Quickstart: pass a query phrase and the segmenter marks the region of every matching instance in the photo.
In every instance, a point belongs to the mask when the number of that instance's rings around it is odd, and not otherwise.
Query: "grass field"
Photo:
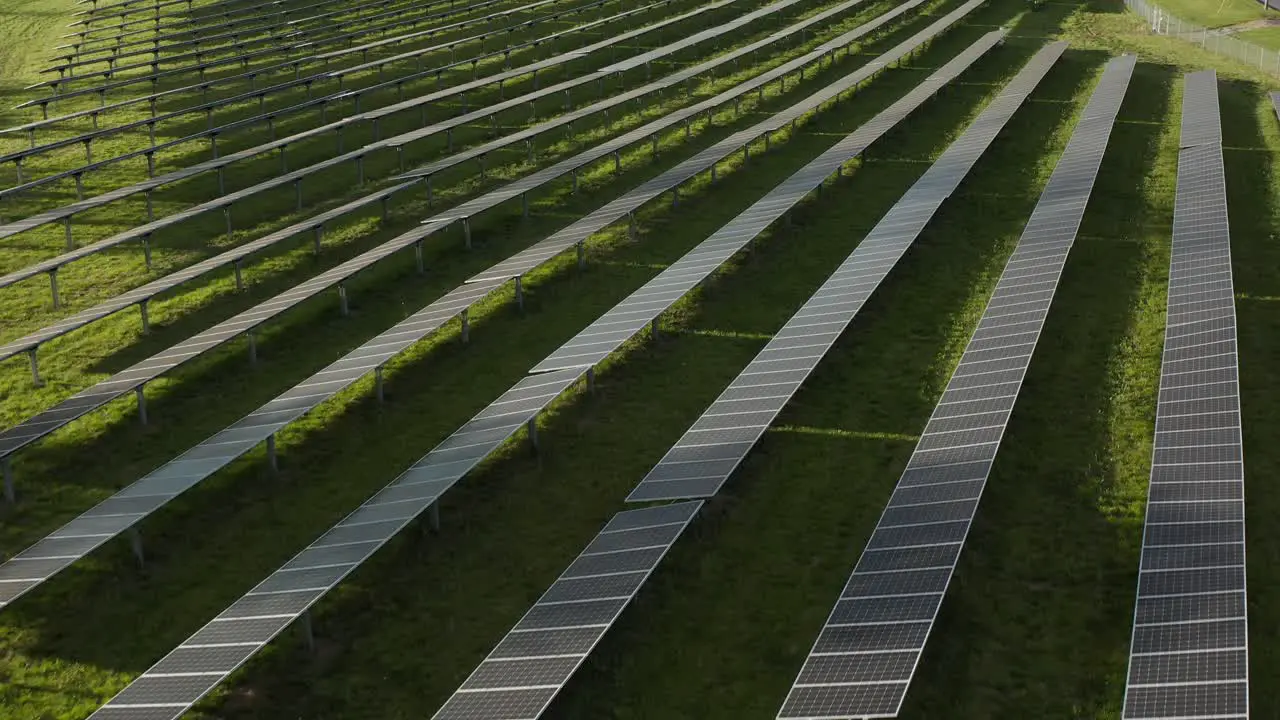
[[[1269,10],[1254,0],[1160,0],[1157,4],[1182,19],[1210,28],[1218,28],[1270,17],[1280,17],[1280,13]]]
[[[1237,35],[1240,39],[1248,41],[1265,48],[1280,51],[1280,27],[1271,27],[1255,30],[1250,30],[1242,32]]]
[[[443,499],[441,533],[404,533],[318,606],[315,650],[288,632],[193,713],[206,718],[421,718],[432,713],[613,513],[631,488],[1034,51],[1052,36],[1071,40],[1071,48],[947,203],[737,473],[680,542],[546,716],[581,719],[772,718],[878,517],[1109,55],[1127,50],[1141,55],[1094,192],[966,548],[902,718],[1118,718],[1122,701],[1159,374],[1183,70],[1219,69],[1239,327],[1247,481],[1253,718],[1280,718],[1280,698],[1265,683],[1280,674],[1280,532],[1271,520],[1279,511],[1280,433],[1280,175],[1280,127],[1266,98],[1267,77],[1170,39],[1148,36],[1118,1],[1049,2],[1033,13],[1019,0],[991,0],[963,24],[780,141],[683,192],[678,207],[657,202],[640,214],[638,243],[615,227],[591,240],[585,270],[563,257],[525,278],[525,311],[515,309],[510,286],[472,312],[471,342],[462,345],[456,322],[392,363],[383,405],[367,379],[296,423],[280,437],[280,472],[271,473],[259,448],[143,523],[149,562],[139,570],[125,541],[116,541],[0,614],[0,718],[79,720],[513,384],[538,360],[989,29],[1012,22],[1012,37],[878,143],[839,181],[666,315],[662,338],[633,342],[601,368],[595,394],[570,393],[543,416],[539,454],[513,441]],[[919,18],[871,35],[854,54],[694,133],[668,132],[655,159],[645,149],[623,154],[622,172],[592,170],[574,195],[565,181],[537,195],[531,219],[508,207],[477,220],[469,254],[454,230],[427,244],[427,276],[417,277],[410,257],[387,260],[350,283],[353,314],[340,318],[334,297],[319,298],[271,323],[258,338],[260,364],[250,369],[241,339],[147,386],[151,425],[140,426],[131,398],[82,419],[15,457],[20,504],[0,507],[0,552],[8,556],[298,382],[485,267],[578,218],[706,146],[846,74],[930,22]],[[430,213],[419,196],[401,198],[384,226],[370,212],[331,229],[317,258],[305,236],[250,262],[241,294],[227,269],[152,302],[152,333],[141,335],[136,311],[99,321],[40,350],[47,386],[33,390],[24,357],[0,363],[0,421],[6,428],[71,394],[411,227]],[[137,246],[123,246],[65,270],[65,308],[53,310],[42,278],[0,291],[0,340],[10,340],[141,283],[146,271]],[[20,102],[73,8],[70,2],[0,0],[0,106]],[[244,203],[234,240],[222,237],[217,216],[157,238],[154,277],[293,221],[291,191]],[[851,28],[892,4],[870,2],[796,45],[786,43],[696,86],[694,99],[713,94]],[[539,147],[538,167],[691,101],[673,93]],[[452,203],[529,171],[521,148],[495,161],[486,182],[458,171],[438,186],[437,203]],[[666,73],[759,37],[832,3],[813,0],[654,70]],[[55,226],[0,243],[0,270],[11,271],[61,251],[61,229]],[[340,172],[308,184],[306,215],[367,191],[391,173],[387,163],[365,189]],[[130,200],[76,222],[97,238],[138,223],[142,205]],[[216,185],[206,177],[159,194],[159,214],[216,196]],[[13,216],[67,203],[75,189],[60,185],[4,209]],[[91,195],[142,178],[141,165],[122,166],[90,182]],[[271,175],[278,161],[267,156],[229,178],[234,188]],[[291,167],[335,154],[329,138],[291,150]],[[30,166],[43,173],[84,162],[78,146]],[[94,147],[102,158],[140,146],[136,134]],[[169,168],[208,157],[205,144],[163,158]],[[1249,11],[1252,0],[1235,0],[1210,13],[1217,19]],[[264,141],[265,132],[230,137],[223,153]],[[487,125],[455,134],[460,146],[484,140]],[[745,10],[732,7],[688,26],[691,32]],[[163,130],[171,138],[204,124],[200,116]],[[696,5],[691,0],[645,16],[646,23]],[[445,155],[443,142],[424,143],[419,159]],[[934,18],[959,2],[937,0],[927,7]],[[524,112],[503,121],[502,133],[528,121]],[[3,126],[34,117],[0,110]],[[320,124],[301,115],[279,132]],[[469,98],[472,107],[498,97],[495,89]],[[280,108],[301,97],[287,92],[267,105]],[[528,80],[506,86],[507,97],[532,88]],[[18,137],[0,142],[0,152],[25,145]],[[553,55],[537,47],[520,62]],[[672,41],[676,31],[634,45]]]

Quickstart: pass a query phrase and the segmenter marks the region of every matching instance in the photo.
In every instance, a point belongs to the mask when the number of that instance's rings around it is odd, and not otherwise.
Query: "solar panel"
[[[20,424],[0,432],[0,459],[96,408],[136,388],[175,367],[264,322],[331,287],[398,250],[406,249],[461,219],[468,218],[535,189],[593,161],[648,137],[651,133],[712,108],[823,57],[862,34],[895,10],[832,40],[799,57],[734,88],[641,127],[465,203],[419,227],[358,256],[297,287],[225,321],[157,355],[147,359],[83,391]],[[319,216],[256,241],[267,245],[312,227],[320,227],[328,215]],[[327,212],[336,215],[350,210],[358,200]],[[4,346],[4,352],[34,340],[34,336]],[[381,191],[389,194],[408,187],[408,183]],[[914,0],[900,7],[910,7],[921,1]]]
[[[181,665],[164,660],[134,681],[93,717],[112,718],[137,707],[156,711],[156,717],[176,717],[208,691],[386,542],[521,428],[532,425],[538,414],[551,402],[590,371],[587,367],[529,374],[350,515],[178,648]],[[982,4],[982,0],[972,0],[893,50],[905,54]],[[195,464],[155,480],[142,496],[170,491],[184,483],[187,470],[199,472],[203,469]],[[814,162],[848,154],[848,149],[839,144]],[[245,650],[227,662],[225,649],[229,643]],[[296,575],[292,572],[320,570],[321,577]],[[977,43],[990,47],[992,37],[1004,34],[997,31]],[[759,203],[777,203],[777,190]],[[224,670],[199,670],[222,661]],[[609,563],[605,559],[587,558],[583,564]],[[189,678],[176,687],[169,680],[178,676]],[[644,569],[643,562],[625,566],[631,571]],[[58,549],[70,553],[80,551],[81,546]],[[700,503],[688,503],[690,517]],[[662,282],[668,268],[653,282]],[[938,73],[954,71],[950,64]],[[310,391],[299,385],[300,396]]]
[[[1055,42],[1041,49],[969,128],[944,153],[880,221],[805,305],[790,319],[627,497],[630,503],[714,496],[865,303],[1000,131],[1065,50],[1067,42]],[[690,459],[690,454],[714,455],[714,459]]]
[[[1075,237],[1136,60],[1125,55],[1109,62],[1001,277],[977,327],[861,557],[779,712],[778,718],[843,718],[896,717],[950,580],[1068,254]]]
[[[125,488],[0,567],[0,579],[9,571],[10,583],[0,580],[0,608],[40,584],[169,501],[225,466],[313,408],[384,364],[387,360],[448,322],[507,280],[509,276],[464,285],[350,353],[236,423]],[[639,127],[627,134],[463,204],[451,211],[283,294],[214,327],[156,356],[0,435],[0,452],[8,453],[97,406],[244,331],[332,285],[365,263],[369,264],[481,210],[493,206],[608,153],[612,143],[633,142],[680,119],[679,113]],[[679,112],[700,111],[757,86],[761,77]],[[148,501],[124,514],[115,510],[122,500],[142,496]],[[105,527],[92,518],[106,513],[117,519]],[[769,72],[778,74],[796,69],[790,62]],[[804,56],[812,60],[823,56],[820,48]],[[61,541],[68,537],[78,538],[71,548]],[[93,525],[94,533],[83,532],[85,525]],[[850,77],[864,77],[862,69]]]
[[[496,718],[538,718],[624,609],[702,505],[701,500],[622,512],[615,515],[434,716],[434,720],[492,720]]]
[[[1234,301],[1226,192],[1216,73],[1207,70],[1186,75],[1172,238],[1166,331],[1157,408],[1153,456],[1123,718],[1248,718],[1248,677],[1244,515],[1244,480]]]
[[[484,713],[511,696],[528,698],[516,708],[505,708],[504,717],[533,719],[539,715],[590,652],[566,658],[528,653],[513,659],[503,652],[513,638],[519,637],[527,620],[522,620],[447,702],[434,720],[467,720],[473,717],[493,717]],[[922,205],[932,206],[925,214],[925,221],[958,183],[964,174],[993,138],[995,134],[1065,48],[1065,43],[1056,43],[1038,54],[947,153],[933,166],[942,170],[928,174],[896,205],[894,210]],[[608,630],[646,578],[623,567],[601,575],[591,597],[610,602],[607,613],[597,614],[595,605],[586,603],[563,614],[577,623],[569,627],[587,624],[594,628],[590,641],[594,644]],[[583,558],[613,550],[611,522],[587,547],[583,554],[570,565],[565,577],[582,570]],[[661,546],[663,554],[684,528],[672,526],[644,530],[645,537],[634,542],[640,546]],[[551,606],[578,598],[562,579],[552,586],[527,616],[535,617],[538,606]],[[916,226],[916,219],[891,211],[860,247],[887,237],[882,229],[901,222]],[[813,299],[829,299],[843,288],[828,282],[814,294]],[[848,277],[847,262],[833,277]],[[514,667],[503,666],[503,661],[518,661]],[[803,317],[812,300],[794,318]],[[908,231],[912,237],[920,231],[918,227]],[[768,346],[758,358],[772,351]],[[637,489],[646,487],[648,476]],[[723,443],[705,445],[721,447]]]

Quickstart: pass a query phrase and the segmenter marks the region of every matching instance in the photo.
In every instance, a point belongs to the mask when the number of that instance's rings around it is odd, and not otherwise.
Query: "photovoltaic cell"
[[[1150,483],[1123,718],[1247,718],[1248,682],[1243,470],[1234,301],[1231,278],[1229,226],[1216,73],[1207,71],[1185,75],[1166,329]]]
[[[1066,49],[1066,42],[1055,42],[1043,48],[882,219],[848,257],[708,409],[632,492],[627,501],[639,502],[713,496],[796,391],[947,198],[954,191],[997,134]],[[713,423],[738,428],[747,434],[748,443],[738,445],[728,459],[711,463],[691,463],[683,459],[680,448],[707,443],[701,429]],[[779,377],[772,374],[784,362],[797,372],[791,377]]]
[[[1008,413],[980,420],[974,429],[954,431],[955,417],[981,417],[991,410],[985,401],[1000,397],[1015,398],[1069,251],[1072,246],[1136,61],[1132,55],[1110,60],[1007,265],[975,331],[859,561],[777,717],[786,719],[896,717],[912,676],[850,681],[827,680],[818,669],[837,661],[868,662],[885,653],[901,664],[904,650],[913,654],[912,669],[918,662],[975,513],[983,484],[998,449]],[[905,606],[902,618],[883,622],[847,616],[851,601]],[[961,500],[921,501],[917,493],[958,482],[967,484]]]

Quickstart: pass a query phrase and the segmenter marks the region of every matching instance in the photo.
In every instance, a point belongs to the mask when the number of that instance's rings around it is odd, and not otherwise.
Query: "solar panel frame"
[[[1204,71],[1185,75],[1168,293],[1166,335],[1162,358],[1148,500],[1138,578],[1123,718],[1247,718],[1249,708],[1247,601],[1243,456],[1228,208],[1216,72]]]
[[[123,489],[0,567],[0,608],[6,606],[181,493],[186,491],[268,438],[294,420],[363,377],[472,306],[510,278],[502,277],[479,282],[468,282],[300,383],[249,415]],[[607,154],[607,143],[470,201],[454,209],[446,219],[435,219],[369,252],[366,257],[379,258],[451,225],[460,211],[470,215],[514,197],[524,190],[563,175],[566,170]],[[148,368],[146,375],[130,379],[133,384],[142,382],[206,350],[265,319],[264,305],[276,314],[326,286],[321,280],[332,271],[207,330],[173,349],[190,348],[163,365]],[[139,496],[154,498],[143,511],[131,512],[122,525],[90,534],[75,548],[64,548],[59,536],[91,517],[111,513],[120,500]],[[801,63],[820,59],[828,47],[824,46],[699,104],[711,107],[760,85],[770,75],[791,72]],[[0,433],[0,452],[10,453],[52,429],[53,422],[39,421],[33,429],[25,424]],[[66,422],[128,389],[119,387],[87,398],[91,402],[77,403],[55,415],[56,422]],[[679,122],[679,113],[646,124],[611,142],[627,142],[644,138],[655,128]],[[486,455],[546,404],[539,397],[534,404],[519,411],[528,414],[504,433],[487,440]],[[23,571],[5,581],[5,568],[15,561],[14,573],[30,559],[50,561],[39,576]],[[797,106],[807,110],[827,98],[819,94]],[[867,23],[831,42],[870,31]],[[859,69],[851,77],[865,79],[867,70]],[[359,256],[338,269],[342,269],[366,256]],[[36,420],[51,415],[52,411],[36,415]],[[612,220],[598,216],[602,226]]]
[[[1007,423],[1009,409],[971,429],[952,430],[955,413],[940,418],[937,409],[956,402],[975,408],[975,402],[1017,394],[1035,345],[1027,347],[1026,334],[1038,335],[1052,301],[1052,292],[1007,289],[1025,287],[1024,277],[1044,274],[1058,281],[1073,243],[1136,62],[1135,56],[1125,55],[1109,61],[1012,254],[973,334],[862,554],[777,715],[780,719],[894,717],[899,711],[952,576]],[[891,596],[913,597],[918,606],[908,620],[841,622],[843,606]],[[884,678],[871,659],[880,654],[891,654],[896,667],[901,667],[903,650],[916,654],[909,675]],[[969,491],[955,499],[920,501],[913,492],[957,482],[968,483]],[[861,664],[859,669],[847,668],[840,682],[801,682],[818,674],[815,665],[829,666],[851,658]],[[983,341],[1003,337],[997,347],[1010,348],[1010,358],[992,362],[977,354],[989,352]],[[1029,322],[1031,326],[1011,335],[1005,328]],[[1018,292],[1029,292],[1035,299],[1024,302]],[[926,548],[941,548],[930,555]]]

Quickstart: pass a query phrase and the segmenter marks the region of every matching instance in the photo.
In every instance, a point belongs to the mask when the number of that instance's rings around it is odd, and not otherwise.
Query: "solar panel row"
[[[779,718],[852,718],[897,716],[948,586],[1086,206],[1137,58],[1123,55],[1108,64],[1015,249],[974,332],[837,604],[824,626],[779,713]]]
[[[636,542],[654,545],[651,550],[616,554],[592,569],[599,571],[598,582],[580,597],[566,597],[566,585],[587,563],[612,549],[611,521],[445,704],[434,720],[536,719],[639,590],[648,574],[685,527],[675,524],[647,532],[647,539]],[[883,254],[884,239],[892,234],[899,244],[909,244],[1023,100],[1061,54],[1066,45],[1058,42],[1037,54],[993,104],[873,230],[846,263],[827,281],[734,382],[754,374],[752,369],[791,342],[795,329],[812,327],[810,311],[817,303],[829,308],[841,301],[859,303],[866,293],[849,286],[849,269],[867,257]],[[581,639],[581,653],[547,653],[543,647],[529,647],[517,655],[510,648],[527,636],[529,619],[554,615],[562,633]],[[1004,35],[1001,31],[989,34],[923,83],[921,97],[942,86]],[[698,426],[721,406],[723,395],[672,448],[725,449],[738,451],[732,439],[692,444],[684,442],[702,432]],[[626,564],[643,555],[653,559],[643,575],[634,574]],[[639,493],[651,479],[649,475],[635,490]],[[688,507],[689,502],[652,509]],[[933,208],[922,215],[916,208],[922,205]],[[625,511],[614,518],[624,517],[635,511]],[[896,229],[905,222],[907,230]]]
[[[1249,706],[1243,464],[1235,314],[1225,177],[1216,73],[1205,71],[1186,75],[1170,264],[1166,329],[1148,499],[1123,718],[1247,718]]]
[[[131,703],[151,709],[167,707],[175,716],[210,689],[380,547],[438,499],[449,488],[522,427],[529,426],[541,410],[590,371],[587,367],[528,375],[373,497],[168,656],[181,658],[182,664],[164,671],[153,670],[145,673],[100,711],[102,718],[118,717]],[[982,0],[972,0],[890,52],[905,55],[982,4]],[[216,659],[222,656],[222,669],[209,671],[181,670],[185,667],[203,667]],[[838,154],[848,158],[848,147],[841,143],[820,158],[825,161]],[[231,661],[224,660],[228,644],[239,648]],[[297,571],[322,569],[320,576],[297,575]],[[777,205],[777,191],[761,203]],[[669,269],[649,284],[662,282]],[[268,622],[258,621],[264,613],[271,616]],[[180,683],[171,682],[172,677],[185,677]],[[696,248],[686,258],[699,253]]]
[[[512,276],[466,284],[343,357],[232,426],[210,438],[116,494],[0,567],[0,607],[22,595],[135,523],[177,495],[205,479],[316,406],[383,365],[394,356],[461,313]],[[607,155],[607,147],[590,150],[463,205],[453,212],[476,212],[517,196],[521,190],[562,176],[568,169]],[[437,218],[387,244],[402,247],[450,225],[453,218]],[[673,125],[682,118],[679,113],[638,128],[614,143],[639,140],[660,127]],[[703,103],[710,108],[771,79],[766,76],[751,81],[758,84],[731,90]],[[777,76],[790,71],[803,59],[819,60],[823,53],[816,51],[769,72]],[[844,90],[867,78],[875,70],[863,68],[844,81]],[[218,340],[227,338],[226,323],[200,334]],[[797,107],[792,117],[814,107],[827,97],[821,96]],[[216,342],[188,343],[201,352]],[[261,311],[252,310],[242,315],[262,321]],[[600,228],[617,217],[600,218]],[[681,181],[679,173],[667,177],[673,183]],[[295,293],[288,300],[299,303],[303,297]],[[680,112],[687,113],[703,109],[696,106]],[[243,322],[230,326],[243,332]],[[649,188],[651,198],[661,190]],[[84,411],[84,406],[76,406],[74,412]],[[281,311],[281,302],[271,309]],[[637,206],[644,199],[633,198]]]

